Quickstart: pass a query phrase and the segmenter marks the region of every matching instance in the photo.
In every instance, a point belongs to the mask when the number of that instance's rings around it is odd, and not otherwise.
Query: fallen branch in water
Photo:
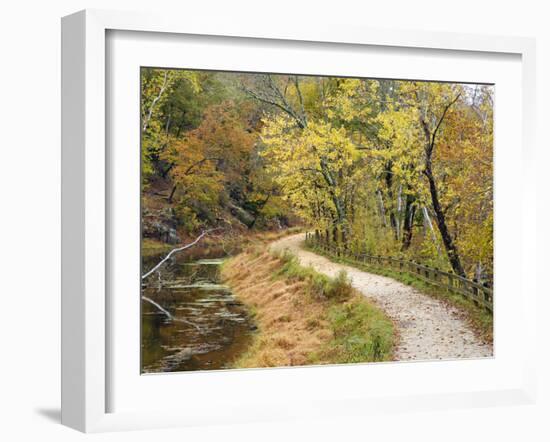
[[[154,301],[147,297],[142,295],[142,299],[148,302],[154,306],[168,317],[168,319],[173,320],[173,316],[165,309],[160,305]]]
[[[166,261],[170,259],[174,254],[187,249],[193,246],[199,242],[202,238],[212,231],[219,230],[219,228],[215,228],[213,229],[209,229],[204,231],[192,242],[183,246],[174,249],[170,251],[166,257],[162,259],[159,263],[146,273],[142,275],[142,280],[146,278],[152,274],[163,265]]]
[[[172,320],[178,322],[182,322],[192,326],[198,331],[200,332],[201,331],[200,327],[196,324],[190,321],[186,320],[182,318],[175,318],[165,309],[159,304],[151,299],[147,297],[142,295],[142,299],[147,302],[148,302],[154,306],[164,314],[166,315],[169,320]]]

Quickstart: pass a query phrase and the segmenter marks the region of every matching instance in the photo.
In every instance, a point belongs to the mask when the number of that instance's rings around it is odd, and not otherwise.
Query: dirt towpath
[[[324,257],[303,249],[304,233],[279,239],[270,245],[271,250],[278,251],[287,249],[297,257],[302,266],[311,266],[317,271],[331,277],[335,276],[342,270],[346,271],[354,287],[368,298],[375,301],[395,322],[401,339],[395,351],[395,360],[419,360],[492,357],[493,347],[480,341],[462,318],[459,310],[419,292],[413,288],[390,278],[365,272],[343,264],[333,262]]]

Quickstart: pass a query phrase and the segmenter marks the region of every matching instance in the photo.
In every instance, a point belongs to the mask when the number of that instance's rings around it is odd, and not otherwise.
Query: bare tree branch
[[[190,243],[180,247],[175,248],[168,253],[165,258],[162,259],[159,263],[146,273],[142,275],[142,280],[146,278],[152,274],[163,265],[166,261],[170,259],[174,254],[187,249],[193,246],[199,242],[202,238],[212,231],[219,230],[219,228],[215,228],[213,229],[209,229],[202,232],[195,240]]]
[[[192,322],[182,318],[177,318],[173,317],[170,313],[159,304],[151,299],[143,295],[142,294],[142,299],[147,302],[151,304],[164,314],[166,315],[168,319],[173,321],[185,323],[194,327],[197,331],[201,332],[201,328],[196,324]]]
[[[173,316],[165,309],[159,304],[147,297],[143,295],[142,296],[141,298],[145,301],[151,304],[157,308],[160,311],[166,315],[169,320],[173,320]]]
[[[459,93],[453,100],[448,103],[444,110],[432,135],[430,145],[430,156],[435,144],[436,137],[439,129],[446,115],[446,114],[452,105],[460,98],[461,94]]]
[[[271,75],[267,75],[263,77],[264,83],[264,90],[260,91],[255,91],[242,85],[242,88],[244,92],[253,98],[259,101],[276,107],[290,116],[297,124],[302,129],[308,125],[304,115],[299,115],[288,102],[284,94],[275,83]]]

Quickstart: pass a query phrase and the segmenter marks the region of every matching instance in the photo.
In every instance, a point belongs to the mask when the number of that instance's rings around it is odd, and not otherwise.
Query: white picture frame
[[[300,417],[366,414],[374,410],[392,411],[496,405],[514,403],[532,403],[535,395],[534,339],[535,325],[535,223],[534,167],[535,47],[533,39],[408,31],[392,31],[331,25],[273,26],[263,24],[211,21],[207,16],[182,23],[177,17],[94,10],[85,10],[62,19],[62,357],[62,424],[87,432],[269,420]],[[301,42],[393,48],[467,52],[483,58],[484,54],[510,54],[521,58],[521,156],[523,179],[520,194],[522,211],[519,244],[521,257],[521,316],[517,317],[522,329],[524,348],[517,356],[522,373],[497,387],[450,392],[438,387],[425,394],[410,393],[369,396],[359,391],[357,395],[334,394],[301,402],[292,397],[288,403],[256,404],[247,396],[233,399],[233,408],[220,408],[209,413],[199,406],[194,412],[175,407],[112,411],[108,399],[111,388],[109,373],[112,356],[107,337],[111,314],[106,290],[108,286],[107,257],[110,231],[107,227],[109,215],[108,163],[106,122],[108,117],[106,69],[108,52],[106,43],[107,33],[113,31],[159,32],[163,35],[215,36],[224,38],[267,39],[296,45]],[[271,377],[276,384],[281,381],[280,370],[254,370],[248,375],[263,383]],[[323,367],[335,376],[343,367]],[[377,373],[390,370],[389,365],[377,365]],[[169,376],[168,383],[178,383],[178,376]],[[287,369],[284,375],[288,379],[294,375]],[[454,373],[450,365],[441,369]],[[356,374],[366,366],[355,366]],[[216,373],[217,379],[228,374]],[[310,372],[299,376],[309,377]]]

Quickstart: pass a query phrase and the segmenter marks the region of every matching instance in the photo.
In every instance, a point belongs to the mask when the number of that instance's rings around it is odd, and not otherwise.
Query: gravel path
[[[373,300],[394,320],[399,332],[400,340],[395,353],[395,360],[419,360],[492,357],[493,353],[492,347],[481,342],[463,320],[458,310],[419,292],[411,287],[390,278],[365,272],[349,266],[333,262],[326,258],[303,249],[304,233],[283,238],[271,244],[271,250],[277,251],[288,249],[297,257],[302,265],[311,266],[317,271],[332,277],[337,275],[340,270],[345,270],[350,278],[353,286],[368,298]]]

